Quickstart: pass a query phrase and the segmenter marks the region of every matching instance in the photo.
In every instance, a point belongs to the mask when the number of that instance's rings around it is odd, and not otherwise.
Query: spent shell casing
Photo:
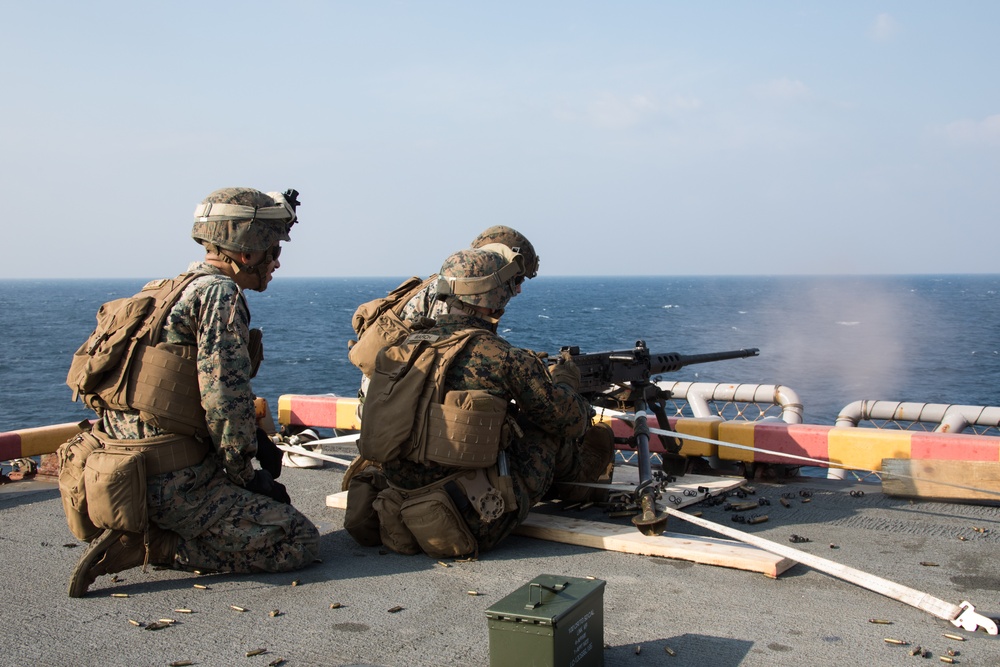
[[[939,659],[941,662],[951,664],[955,662],[953,658],[949,656],[939,656]]]
[[[252,657],[266,653],[267,649],[265,648],[259,648],[246,652],[245,657]]]
[[[247,610],[248,609],[235,605],[231,605],[228,607],[233,610],[239,612],[246,612]]]
[[[634,649],[634,651],[635,655],[639,655],[641,652],[641,645],[636,645]]]
[[[480,592],[475,590],[469,590],[468,589],[467,594],[471,596],[477,596],[482,595],[484,594]]]
[[[171,624],[176,623],[176,619],[165,618],[162,618],[158,619],[158,622],[167,624]]]
[[[947,655],[953,657],[959,655],[959,652],[954,650],[955,649],[948,648],[946,652]]]
[[[959,635],[948,633],[943,634],[943,637],[957,641],[965,641],[965,637]]]
[[[111,597],[118,598],[128,598],[130,594],[124,593],[113,593],[112,592]]]
[[[806,497],[807,498],[802,498],[801,501],[803,503],[807,503],[811,502],[812,498]]]
[[[332,609],[339,609],[343,607],[342,603],[336,602],[335,603],[331,603],[329,608]]]
[[[138,621],[132,619],[128,619],[128,623],[132,625],[137,627],[141,627],[142,623]]]
[[[206,585],[200,584],[195,584],[194,583],[193,588],[203,590],[207,590],[210,588]]]
[[[437,561],[437,564],[442,567],[444,568],[448,568],[452,566],[451,565],[445,562],[441,561]]]
[[[145,629],[148,630],[153,631],[165,628],[170,627],[171,624],[167,623],[163,623],[158,621],[157,622],[151,623],[145,626]]]
[[[890,620],[874,618],[870,618],[867,622],[874,624],[883,624],[888,625],[894,623]]]
[[[291,582],[291,586],[297,586],[301,583],[299,579],[296,579]]]
[[[938,563],[926,561],[923,561],[919,563],[921,566],[930,567],[935,567],[939,566]]]
[[[280,610],[276,609],[269,611],[269,616],[272,617],[276,617],[280,615],[282,615],[281,614]]]
[[[672,647],[666,646],[665,645],[664,649],[667,654],[671,656],[676,656],[676,651],[671,648]]]
[[[747,524],[757,524],[769,521],[768,515],[762,515],[760,516],[753,517],[747,520]]]
[[[286,662],[287,661],[283,658],[278,658],[268,663],[268,667],[278,667]]]
[[[783,498],[779,498],[779,502],[785,507],[790,509],[791,505],[787,499]]]
[[[194,613],[192,609],[186,608],[177,608],[172,610],[175,611],[173,612],[188,614]]]
[[[913,648],[909,651],[909,655],[912,656],[916,656],[921,654],[923,649],[922,648],[922,647],[918,645]]]
[[[401,611],[405,608],[403,607],[398,605],[388,609],[388,613],[396,613]]]
[[[908,641],[892,638],[884,638],[884,642],[891,644],[898,645],[907,645],[910,643]]]
[[[194,664],[193,662],[186,660],[182,660],[178,661],[174,661],[169,663],[169,667],[188,667]]]

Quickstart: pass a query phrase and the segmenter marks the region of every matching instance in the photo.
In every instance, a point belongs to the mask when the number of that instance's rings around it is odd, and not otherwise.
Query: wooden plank
[[[516,530],[515,534],[564,543],[640,555],[664,557],[761,573],[774,578],[793,565],[793,561],[736,541],[669,533],[658,536],[646,536],[630,525],[613,524],[570,517],[565,514],[554,515],[532,512]],[[708,488],[711,496],[739,486],[746,481],[738,478],[687,475],[667,488],[663,497],[676,496],[681,502],[677,508],[698,502],[703,495],[683,496],[685,488],[697,491],[698,487]],[[327,507],[345,509],[347,492],[340,492],[327,496]],[[616,485],[627,491],[632,488],[627,485]]]
[[[929,500],[968,502],[972,501],[981,504],[1000,504],[1000,462],[988,461],[966,461],[935,459],[887,459],[882,460],[882,472],[886,473],[882,481],[882,490],[886,495]]]
[[[627,553],[676,559],[761,573],[774,579],[794,564],[792,560],[734,541],[670,533],[654,536],[643,535],[635,527],[611,524],[563,516],[530,513],[524,522],[515,530],[515,534],[564,543]]]

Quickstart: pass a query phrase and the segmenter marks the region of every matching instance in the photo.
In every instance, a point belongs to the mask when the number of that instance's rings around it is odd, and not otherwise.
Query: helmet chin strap
[[[205,244],[206,249],[213,254],[220,260],[228,264],[233,267],[234,274],[238,274],[243,273],[249,275],[256,276],[258,284],[257,287],[248,288],[257,291],[262,292],[266,290],[268,282],[267,277],[267,269],[272,260],[269,252],[266,252],[263,260],[255,265],[248,265],[227,254],[220,248],[214,244]]]

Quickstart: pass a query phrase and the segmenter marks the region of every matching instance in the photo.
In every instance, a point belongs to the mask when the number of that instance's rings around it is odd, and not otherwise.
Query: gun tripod
[[[612,400],[618,409],[629,409],[634,412],[633,437],[639,460],[639,481],[632,498],[642,513],[632,518],[632,522],[644,535],[658,535],[664,532],[669,514],[657,511],[656,500],[659,495],[660,482],[654,480],[649,447],[650,430],[647,421],[647,410],[656,417],[660,430],[669,430],[669,423],[665,408],[666,400],[670,398],[671,393],[646,380],[635,380],[625,383],[622,390],[613,396],[605,396],[608,400],[605,407],[611,407]],[[658,435],[664,449],[662,471],[664,480],[672,480],[675,475],[684,475],[687,459],[679,454],[681,444],[672,436]]]

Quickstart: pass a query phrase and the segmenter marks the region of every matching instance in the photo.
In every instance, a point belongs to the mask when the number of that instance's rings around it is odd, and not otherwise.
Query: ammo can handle
[[[536,582],[530,582],[528,590],[528,602],[525,606],[526,609],[534,609],[541,605],[541,590],[539,590],[539,600],[536,602],[532,600],[532,590],[535,588],[547,590],[554,593],[558,593],[564,590],[570,584],[567,582],[550,587]]]

